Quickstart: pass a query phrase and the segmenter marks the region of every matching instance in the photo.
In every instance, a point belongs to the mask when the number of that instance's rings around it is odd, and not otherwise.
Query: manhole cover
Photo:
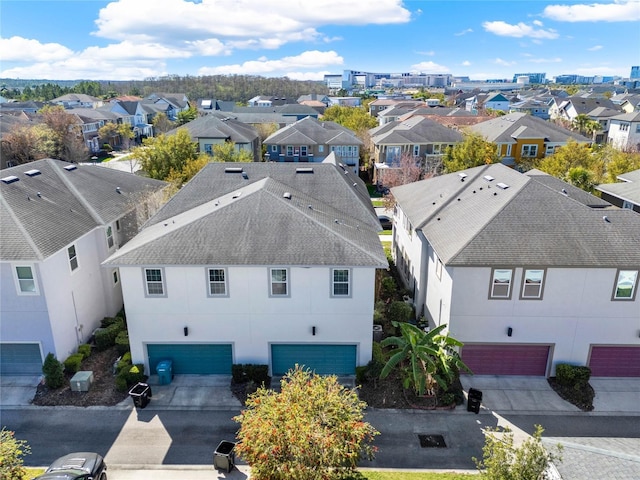
[[[418,436],[420,441],[421,448],[446,448],[446,444],[442,435],[433,435],[419,434]]]

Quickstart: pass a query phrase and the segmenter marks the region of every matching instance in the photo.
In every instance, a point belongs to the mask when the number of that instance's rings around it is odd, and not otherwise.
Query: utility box
[[[72,391],[81,392],[85,392],[89,391],[90,387],[94,380],[94,376],[92,371],[79,371],[70,379],[70,386]]]
[[[158,363],[156,368],[156,372],[158,376],[158,383],[161,385],[167,385],[171,383],[173,377],[172,364],[172,360],[163,360]]]
[[[373,324],[373,341],[378,342],[382,341],[383,337],[383,329],[382,325]]]

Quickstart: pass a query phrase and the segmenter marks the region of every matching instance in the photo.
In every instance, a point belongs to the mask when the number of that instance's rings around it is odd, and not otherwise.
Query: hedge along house
[[[135,235],[142,221],[159,207],[166,183],[95,165],[79,165],[51,159],[44,159],[3,170],[0,185],[0,318],[0,371],[1,375],[40,374],[44,358],[51,351],[60,361],[75,352],[80,344],[87,342],[104,317],[115,315],[123,306],[120,278],[117,269],[103,269],[100,263]]]
[[[121,276],[133,362],[145,364],[148,373],[154,373],[159,360],[172,359],[174,374],[230,374],[232,363],[268,364],[272,375],[282,375],[298,362],[323,374],[353,375],[357,366],[366,364],[371,358],[375,271],[388,266],[377,232],[381,229],[363,182],[344,165],[328,159],[322,163],[310,165],[279,163],[209,163],[152,218],[139,235],[103,263],[108,268],[118,267]]]
[[[469,169],[393,188],[392,192],[397,201],[394,217],[393,251],[398,269],[408,287],[412,289],[417,313],[427,318],[431,327],[446,323],[453,336],[463,342],[462,358],[476,374],[553,376],[556,364],[564,362],[592,367],[593,376],[621,376],[640,377],[640,297],[637,293],[640,275],[640,215],[628,209],[622,209],[539,171],[533,170],[522,174],[500,163]]]

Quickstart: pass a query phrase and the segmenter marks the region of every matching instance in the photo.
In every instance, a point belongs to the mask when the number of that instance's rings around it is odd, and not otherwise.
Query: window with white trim
[[[351,295],[350,282],[350,269],[332,269],[332,297],[348,297]]]
[[[75,271],[78,267],[78,260],[75,245],[71,245],[73,246],[68,247],[68,255],[71,271]]]
[[[619,130],[622,131],[628,131],[629,129],[629,124],[627,123],[621,123],[620,126]]]
[[[537,157],[538,145],[534,144],[526,144],[522,146],[522,150],[521,155],[523,157]]]
[[[293,156],[294,150],[294,149],[293,145],[287,145],[286,148],[286,156]]]
[[[19,293],[24,294],[38,294],[38,292],[34,274],[32,266],[26,266],[22,265],[20,266],[16,266],[15,269],[16,276],[19,289]]]
[[[419,156],[420,152],[420,145],[414,145],[413,148],[413,156]]]
[[[276,152],[278,151],[278,146],[276,145],[271,145],[271,151],[275,153]]]
[[[633,211],[634,204],[626,200],[623,200],[623,203],[622,208],[625,209],[632,209]]]
[[[207,268],[208,288],[208,296],[227,296],[227,277],[226,272],[224,268]]]
[[[270,268],[270,296],[289,296],[289,288],[288,269],[284,268]]]
[[[511,296],[511,289],[513,270],[511,269],[494,269],[492,272],[492,279],[490,291],[490,298],[495,299],[509,299]]]
[[[524,269],[523,276],[521,299],[541,299],[542,297],[544,279],[545,273],[544,269]]]
[[[117,270],[113,270],[112,274],[113,282],[114,286],[118,284],[119,283],[119,279],[118,272]]]
[[[442,262],[438,257],[436,260],[436,275],[438,279],[441,279],[442,277],[442,269],[443,265]]]
[[[324,151],[324,145],[318,145],[318,151],[319,153],[323,153]]]
[[[146,295],[152,297],[165,296],[165,289],[163,277],[163,270],[160,268],[145,268],[144,271],[145,281]]]
[[[636,292],[638,280],[638,270],[618,270],[615,287],[614,286],[613,300],[634,300]]]
[[[109,249],[113,248],[114,244],[113,231],[111,226],[108,226],[106,230],[106,234],[107,244]]]
[[[556,146],[551,144],[548,144],[546,145],[545,156],[550,156],[554,154],[556,149]]]

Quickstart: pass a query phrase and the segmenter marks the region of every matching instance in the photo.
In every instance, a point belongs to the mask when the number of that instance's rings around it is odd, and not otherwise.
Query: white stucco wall
[[[520,293],[522,278],[522,267],[514,270],[511,300],[488,300],[491,277],[491,268],[457,268],[453,269],[453,293],[448,321],[452,335],[463,342],[482,343],[536,343],[552,345],[552,376],[557,363],[565,362],[587,365],[590,344],[640,345],[640,295],[633,301],[612,301],[611,297],[616,279],[616,268],[561,268],[547,269],[542,300],[520,300]],[[513,336],[507,337],[507,327],[513,328]]]
[[[282,298],[269,297],[269,270],[267,266],[227,268],[229,297],[211,298],[207,296],[206,268],[202,266],[170,266],[163,268],[167,295],[163,298],[146,298],[145,294],[142,267],[120,267],[133,363],[144,363],[149,370],[146,343],[233,343],[233,363],[270,363],[270,343],[294,343],[357,344],[358,365],[364,365],[371,360],[375,268],[352,268],[351,298],[331,298],[330,293],[330,267],[290,267],[290,296]],[[188,327],[189,335],[184,337],[183,327]],[[316,336],[312,335],[312,326],[316,326]]]

